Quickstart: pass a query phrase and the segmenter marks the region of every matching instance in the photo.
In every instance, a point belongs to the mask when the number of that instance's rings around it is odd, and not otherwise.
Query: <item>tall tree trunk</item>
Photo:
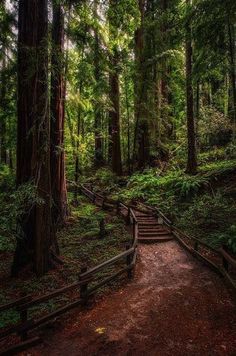
[[[79,191],[78,186],[79,180],[79,176],[82,172],[81,171],[79,155],[80,140],[81,130],[81,109],[79,105],[78,109],[77,118],[77,135],[76,146],[74,149],[75,168],[75,185],[74,198],[76,202],[77,200],[78,193]],[[82,91],[82,84],[80,84],[80,95]]]
[[[127,161],[128,173],[130,176],[131,172],[131,158],[130,151],[131,153],[130,140],[130,111],[129,106],[128,89],[128,79],[125,73],[125,79],[124,77],[125,83],[125,100],[126,106],[127,124]]]
[[[109,111],[109,130],[111,146],[110,151],[112,147],[112,152],[109,151],[109,155],[111,155],[111,164],[113,172],[118,175],[122,175],[121,145],[120,140],[120,99],[119,76],[119,67],[118,69],[119,61],[119,55],[118,51],[117,44],[112,44],[116,41],[118,28],[113,16],[109,18],[110,36],[111,41],[112,45],[110,51],[110,67],[109,78],[110,100],[112,107]],[[110,0],[109,5],[113,12],[116,7],[116,0]]]
[[[232,24],[231,23],[230,18],[228,18],[228,26],[229,46],[229,57],[230,69],[230,73],[232,92],[232,98],[233,116],[232,114],[233,120],[233,138],[235,141],[236,137],[236,83],[235,64],[235,37],[234,28]]]
[[[192,55],[193,53],[192,48],[191,29],[191,25],[188,19],[187,21],[186,26],[186,98],[187,120],[187,128],[188,150],[187,165],[186,172],[190,174],[195,174],[197,170],[196,145],[196,141],[194,111],[193,89],[192,82]],[[190,0],[186,0],[186,5],[187,11],[191,4]]]
[[[139,9],[141,18],[141,22],[140,27],[136,30],[135,35],[135,54],[136,72],[136,76],[134,84],[135,100],[135,109],[134,107],[135,115],[135,122],[134,145],[134,155],[135,157],[137,147],[138,167],[143,169],[149,161],[150,150],[149,143],[149,131],[147,107],[147,90],[146,86],[147,76],[147,68],[145,68],[144,43],[144,28],[145,6],[145,0],[139,0]]]
[[[0,76],[1,76],[0,97],[0,110],[1,114],[0,121],[0,162],[6,164],[7,162],[6,138],[6,116],[5,112],[6,108],[6,94],[7,90],[6,85],[7,85],[6,80],[6,59],[5,50],[3,47],[2,53],[3,51],[3,56],[1,68],[1,72]]]
[[[23,215],[18,218],[18,236],[17,243],[12,270],[13,275],[17,274],[21,267],[32,262],[34,269],[38,275],[44,274],[51,266],[50,262],[51,250],[54,246],[51,231],[51,197],[50,174],[50,156],[49,133],[50,122],[48,112],[48,4],[47,0],[36,1],[28,0],[19,0],[19,7],[18,32],[18,111],[17,134],[17,185],[29,183],[34,185],[37,196],[41,202],[28,202],[27,209]]]
[[[95,152],[94,159],[95,167],[97,168],[101,167],[104,163],[102,147],[103,146],[102,142],[101,127],[102,115],[101,108],[99,104],[99,95],[101,94],[99,91],[99,85],[101,78],[100,49],[99,37],[97,27],[94,32],[94,37],[95,35],[94,42],[95,40],[94,47],[94,73],[96,84],[95,96],[96,100],[96,106],[94,112],[95,117],[94,118],[94,122],[95,144]],[[94,3],[94,15],[96,19],[98,17],[97,10],[97,0]]]
[[[120,135],[120,98],[119,81],[119,77],[117,69],[118,62],[116,50],[115,52],[111,57],[111,68],[109,76],[110,96],[110,100],[112,105],[112,109],[109,112],[111,127],[112,157],[112,171],[118,175],[122,174],[121,152]]]
[[[64,224],[68,212],[67,203],[67,192],[65,174],[65,163],[64,140],[65,107],[65,78],[64,55],[64,16],[62,4],[57,1],[53,1],[53,12],[52,35],[51,80],[51,181],[53,205],[52,206],[52,217],[54,226]]]
[[[199,79],[196,84],[196,91],[195,108],[195,122],[196,140],[196,147],[199,148],[199,143],[200,145],[199,138],[199,127],[200,109],[200,84]]]

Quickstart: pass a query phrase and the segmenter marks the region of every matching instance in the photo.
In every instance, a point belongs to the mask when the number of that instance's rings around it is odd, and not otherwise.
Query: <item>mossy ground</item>
[[[125,250],[126,244],[131,242],[131,236],[126,229],[123,219],[109,212],[105,212],[89,203],[86,198],[79,196],[77,206],[71,206],[71,214],[67,221],[66,226],[59,231],[58,236],[61,257],[64,261],[64,265],[50,271],[42,277],[38,278],[30,272],[25,273],[18,278],[10,278],[10,269],[12,261],[14,248],[14,244],[9,244],[0,254],[0,282],[1,286],[0,299],[0,305],[24,295],[32,294],[34,296],[39,296],[71,283],[77,280],[82,266],[93,267],[113,257],[119,253]],[[79,291],[75,291],[56,298],[48,302],[31,309],[30,315],[36,316],[46,311],[51,312],[57,307],[64,304],[77,296]],[[0,328],[18,321],[18,313],[13,311],[0,313]],[[99,233],[99,221],[104,218],[106,233],[102,239]],[[97,277],[101,277],[119,268],[119,263],[115,267],[104,270],[104,273],[100,273]],[[115,282],[112,285],[113,289],[119,282]],[[99,291],[103,292],[104,288]]]

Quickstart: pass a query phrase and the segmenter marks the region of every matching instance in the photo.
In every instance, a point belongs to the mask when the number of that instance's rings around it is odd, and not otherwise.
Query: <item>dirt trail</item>
[[[194,355],[226,355],[236,356],[236,306],[222,279],[191,257],[174,241],[161,244],[139,246],[139,258],[134,279],[122,289],[114,292],[97,303],[92,310],[84,312],[75,311],[60,328],[61,330],[49,334],[42,345],[26,354],[37,355],[86,355],[90,356],[95,355],[153,355],[158,356],[173,355],[177,356]]]

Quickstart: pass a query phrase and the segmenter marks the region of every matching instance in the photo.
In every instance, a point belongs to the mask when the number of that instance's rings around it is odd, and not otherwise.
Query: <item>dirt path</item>
[[[97,303],[94,308],[81,314],[79,311],[75,311],[61,328],[62,330],[48,334],[43,345],[27,353],[32,355],[89,355],[113,355],[151,355],[160,356],[171,355],[179,356],[192,355],[196,356],[201,355],[236,355],[236,306],[224,284],[223,280],[190,256],[174,240],[166,243],[153,245],[140,245],[139,250],[139,259],[134,279],[122,289],[113,293]]]

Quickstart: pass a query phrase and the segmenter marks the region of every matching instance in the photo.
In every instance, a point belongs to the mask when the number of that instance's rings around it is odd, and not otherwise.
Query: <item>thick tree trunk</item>
[[[116,40],[118,32],[117,24],[113,16],[109,16],[109,27],[111,44],[110,55],[110,61],[109,84],[109,93],[111,105],[112,107],[109,111],[109,136],[110,140],[108,148],[108,159],[111,158],[111,164],[113,172],[118,175],[122,175],[122,163],[121,154],[120,131],[120,99],[119,76],[119,56],[117,44],[112,43]],[[110,8],[114,12],[116,9],[117,4],[115,0],[110,0],[109,3]]]
[[[139,8],[141,19],[141,23],[140,27],[136,30],[135,35],[135,52],[136,72],[137,72],[134,84],[135,98],[135,122],[134,145],[134,155],[135,157],[137,145],[138,147],[137,151],[138,165],[139,168],[144,168],[149,161],[150,152],[149,133],[148,116],[147,107],[147,90],[146,86],[147,76],[147,69],[145,68],[144,47],[144,28],[145,6],[145,0],[139,0]]]
[[[126,106],[127,124],[127,163],[128,173],[130,176],[131,172],[131,158],[130,151],[131,153],[130,140],[130,111],[129,106],[128,89],[128,81],[125,74],[125,100]]]
[[[22,266],[32,262],[34,269],[39,276],[44,273],[50,268],[50,250],[53,244],[51,232],[51,198],[50,175],[49,119],[48,110],[48,5],[47,0],[36,1],[28,0],[19,0],[19,7],[18,34],[18,112],[17,135],[17,185],[29,183],[35,186],[36,193],[41,202],[28,203],[27,208],[24,215],[19,217],[18,226],[18,239],[12,268],[12,272],[15,276]]]
[[[52,53],[51,64],[52,68],[51,73],[51,132],[51,181],[53,205],[52,206],[52,217],[54,226],[64,224],[68,212],[67,203],[67,194],[65,172],[64,134],[65,110],[65,81],[64,52],[64,18],[63,9],[61,3],[54,1],[53,4],[53,14],[52,37]]]
[[[229,46],[229,57],[230,69],[230,73],[232,92],[232,99],[233,115],[232,113],[233,121],[233,138],[235,141],[236,137],[236,83],[235,64],[235,39],[234,28],[231,24],[229,18],[228,20],[228,26]]]
[[[101,167],[104,163],[103,155],[103,151],[102,149],[103,145],[101,131],[102,114],[100,105],[98,103],[100,93],[99,92],[99,84],[101,79],[100,48],[99,38],[98,31],[99,30],[95,29],[94,38],[95,43],[94,48],[94,73],[96,84],[95,98],[97,99],[96,102],[96,106],[94,112],[94,123],[95,143],[95,147],[94,159],[95,167],[97,168]],[[96,19],[97,17],[97,1],[95,1],[94,4],[94,15]]]
[[[188,20],[186,27],[186,98],[187,120],[187,128],[188,150],[187,165],[186,172],[190,174],[195,174],[197,170],[196,146],[196,141],[194,113],[193,87],[192,84],[192,49],[191,30],[191,26]],[[186,0],[187,9],[190,5],[190,0]]]
[[[0,162],[6,164],[7,164],[7,160],[6,139],[6,132],[7,134],[6,125],[6,117],[5,113],[6,101],[6,94],[7,90],[6,85],[7,85],[5,71],[6,73],[6,63],[5,52],[3,48],[3,56],[1,68],[1,75],[0,96],[0,105],[1,109],[0,126]]]
[[[111,125],[111,131],[112,153],[112,171],[118,175],[122,175],[121,151],[120,138],[120,101],[119,80],[119,76],[117,70],[118,61],[116,52],[111,57],[111,70],[109,76],[110,96],[110,100],[112,105],[112,109],[109,112],[110,121]]]

